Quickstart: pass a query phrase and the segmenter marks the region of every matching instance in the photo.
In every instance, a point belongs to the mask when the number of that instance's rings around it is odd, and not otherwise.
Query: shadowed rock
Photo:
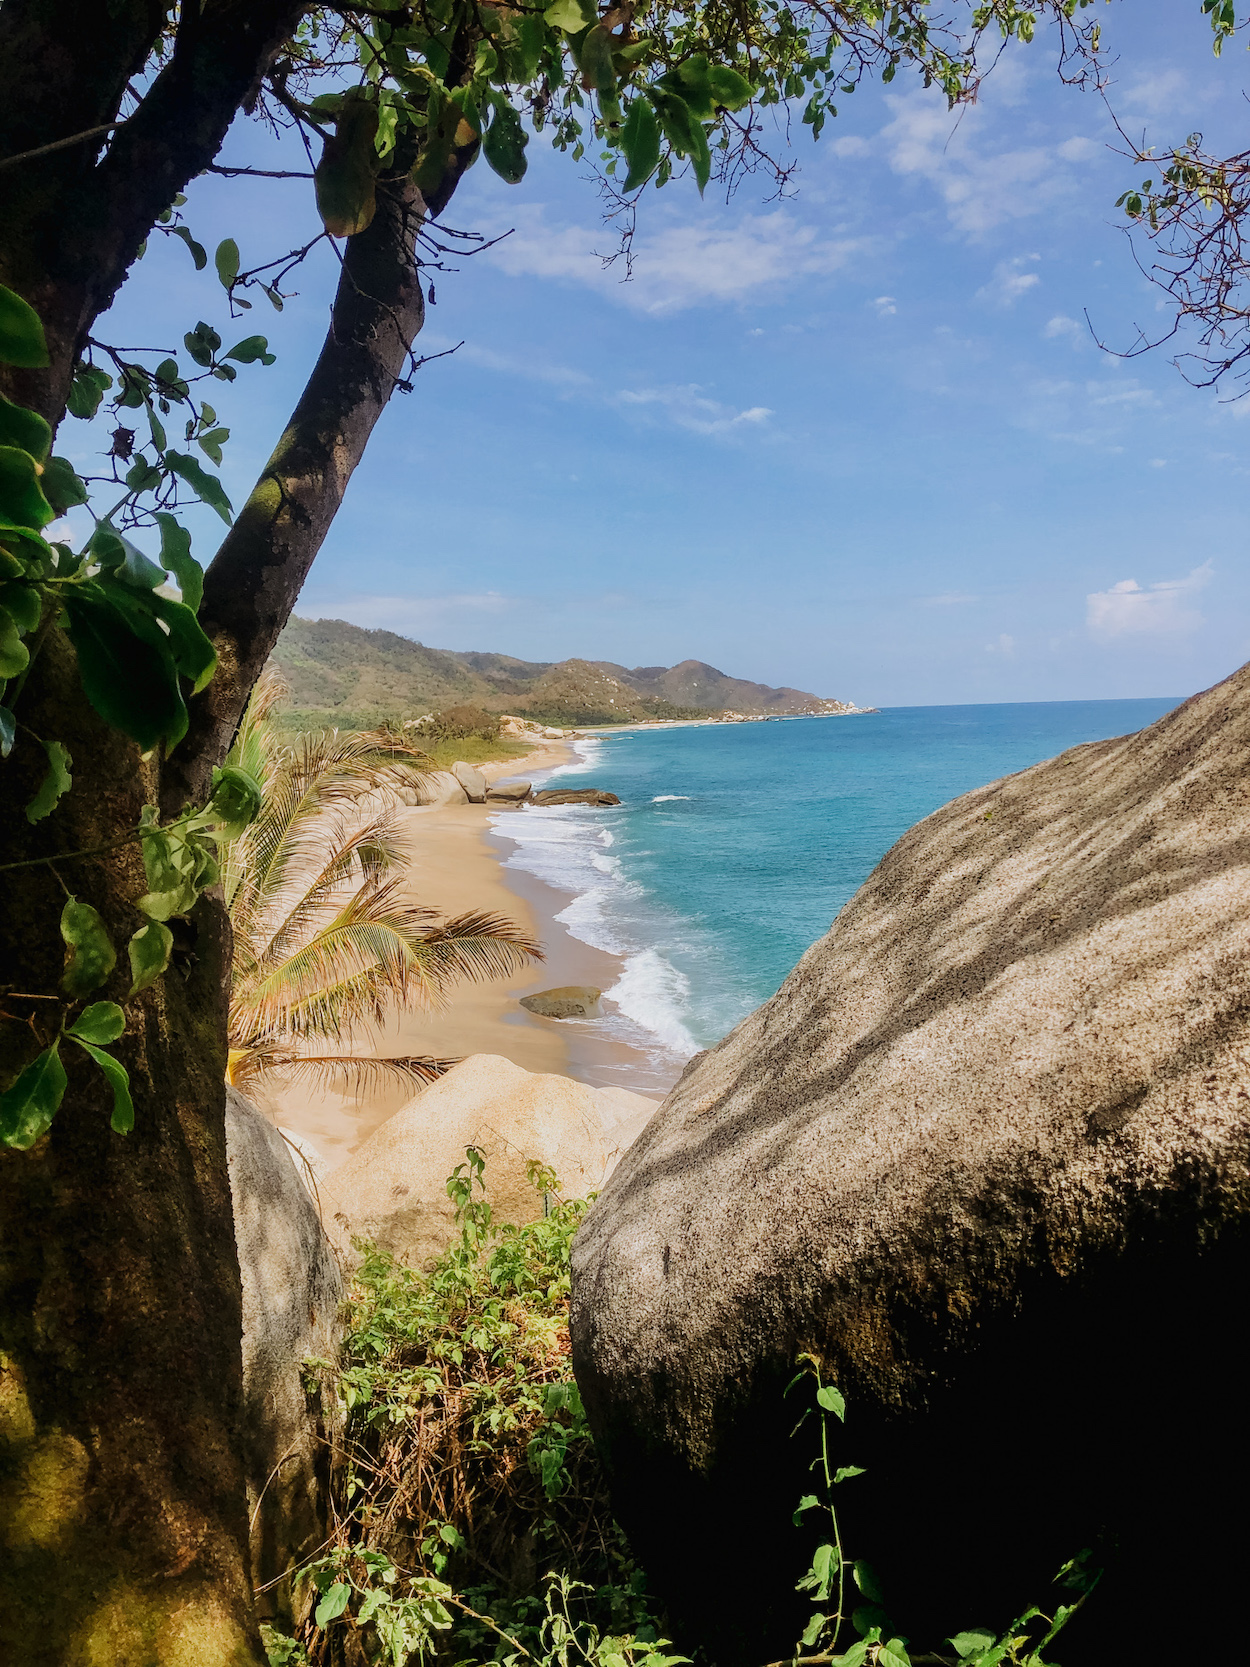
[[[581,790],[543,790],[533,794],[533,803],[542,806],[581,804],[603,807],[617,805],[621,802],[618,796],[609,792],[591,789]]]
[[[961,798],[917,825],[894,847],[774,997],[692,1065],[617,1169],[575,1240],[572,1334],[576,1373],[624,1527],[662,1594],[719,1663],[774,1660],[793,1651],[798,1615],[793,1588],[811,1548],[788,1523],[814,1455],[812,1424],[790,1439],[799,1409],[781,1396],[799,1350],[818,1355],[850,1404],[832,1459],[869,1470],[837,1490],[849,1554],[877,1564],[893,1621],[922,1650],[959,1627],[1004,1625],[1029,1602],[1059,1603],[1050,1576],[1085,1545],[1119,1542],[1104,1583],[1053,1652],[1064,1664],[1163,1661],[1182,1622],[1158,1603],[1159,1583],[1195,1570],[1206,1626],[1232,1628],[1244,1583],[1246,1532],[1237,1501],[1249,1482],[1243,1317],[1250,1257],[1250,667],[1138,734],[1082,747]]]
[[[559,1020],[571,1018],[589,1019],[602,1017],[601,990],[592,987],[569,986],[554,988],[519,998],[519,1004],[534,1014]]]
[[[330,1392],[305,1393],[304,1359],[335,1359],[341,1335],[339,1308],[344,1293],[339,1266],[324,1233],[317,1210],[282,1133],[232,1087],[227,1089],[226,1113],[227,1150],[243,1296],[244,1433],[253,1579],[257,1587],[270,1586],[259,1601],[260,1614],[288,1622],[304,1615],[314,1594],[307,1585],[293,1595],[285,1575],[318,1551],[327,1534],[330,1469],[336,1411]]]

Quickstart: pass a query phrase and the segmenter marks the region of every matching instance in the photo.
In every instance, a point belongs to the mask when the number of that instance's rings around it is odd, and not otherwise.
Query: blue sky
[[[510,237],[435,279],[423,351],[465,345],[427,368],[386,413],[300,600],[299,613],[386,627],[440,647],[653,664],[700,657],[734,674],[881,705],[1184,694],[1208,685],[1250,657],[1249,404],[1188,387],[1161,352],[1126,363],[1097,349],[1084,317],[1113,345],[1164,325],[1156,294],[1135,269],[1112,204],[1141,173],[1109,148],[1116,139],[1101,101],[1058,84],[1050,43],[1007,53],[973,107],[958,115],[905,78],[848,97],[816,146],[796,123],[797,196],[779,203],[749,179],[729,204],[682,181],[643,195],[632,283],[595,255],[614,247],[585,168],[532,142],[526,182],[510,189],[479,164],[448,210],[452,225]],[[237,505],[272,445],[322,340],[334,277],[333,255],[317,250],[284,313],[229,323],[223,290],[173,240],[157,239],[98,333],[122,345],[174,345],[198,317],[236,335],[266,331],[279,363],[246,369],[215,404],[234,431],[222,475]],[[1116,0],[1102,22],[1116,65],[1111,101],[1126,128],[1163,144],[1201,127],[1211,148],[1245,148],[1247,56],[1240,40],[1216,61],[1196,0]],[[309,183],[201,180],[186,212],[202,242],[234,234],[250,267],[316,229]],[[228,144],[233,157],[302,166],[243,122]],[[67,423],[61,448],[85,464],[88,431]],[[210,554],[221,524],[195,515],[197,554]]]

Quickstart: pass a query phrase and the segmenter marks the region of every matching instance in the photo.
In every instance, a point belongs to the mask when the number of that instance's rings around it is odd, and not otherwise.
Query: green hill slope
[[[495,712],[512,711],[562,725],[635,721],[649,717],[678,717],[723,710],[774,715],[835,709],[839,704],[793,688],[780,689],[730,677],[704,662],[688,660],[675,667],[627,668],[610,663],[574,659],[557,663],[525,661],[499,653],[441,651],[388,631],[370,630],[337,620],[308,620],[295,617],[282,633],[273,656],[290,684],[287,712],[298,720],[324,720],[346,725],[367,724],[386,717],[404,719],[467,702]]]

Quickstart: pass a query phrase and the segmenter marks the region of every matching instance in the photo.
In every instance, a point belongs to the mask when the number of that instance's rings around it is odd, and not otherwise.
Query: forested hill
[[[344,724],[390,717],[405,718],[466,703],[497,712],[520,712],[554,723],[588,724],[724,710],[775,715],[838,710],[841,703],[792,688],[778,688],[731,677],[704,662],[688,660],[675,667],[628,668],[602,661],[529,662],[497,653],[440,651],[386,630],[368,630],[343,621],[291,618],[273,654],[290,685],[289,710],[298,715],[324,715]]]

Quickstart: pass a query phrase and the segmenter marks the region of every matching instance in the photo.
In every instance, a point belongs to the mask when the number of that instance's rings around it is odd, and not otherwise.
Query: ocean
[[[647,1054],[656,1083],[668,1083],[693,1053],[717,1041],[777,989],[805,950],[824,933],[888,848],[915,822],[962,793],[1082,743],[1122,735],[1146,726],[1179,703],[1161,699],[892,708],[873,714],[621,732],[579,739],[576,759],[535,784],[598,787],[620,795],[619,808],[528,807],[493,818],[495,831],[512,847],[505,864],[529,872],[570,898],[558,917],[574,937],[624,959],[620,980],[609,990],[604,1032]]]

